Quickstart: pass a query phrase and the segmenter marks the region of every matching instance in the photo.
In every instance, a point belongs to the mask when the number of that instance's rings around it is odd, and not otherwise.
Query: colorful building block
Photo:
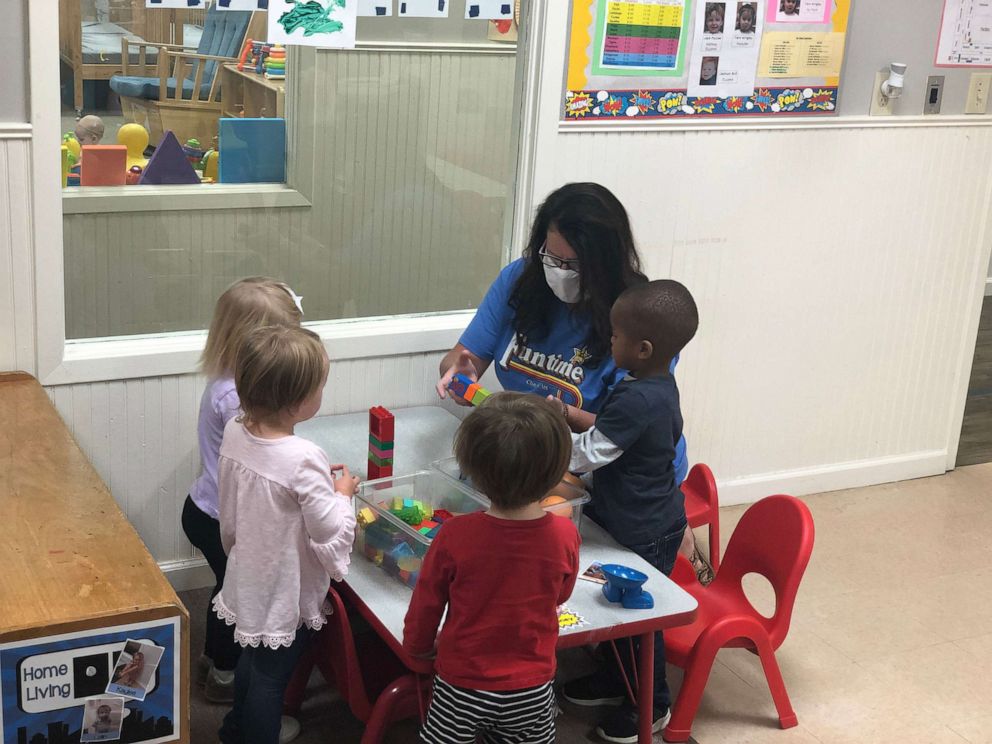
[[[80,182],[82,186],[111,186],[126,185],[126,170],[127,148],[121,145],[84,145],[82,149],[82,165]]]
[[[448,519],[452,518],[453,515],[448,511],[443,509],[437,509],[433,511],[432,519],[437,522],[442,522]]]
[[[393,475],[393,458],[394,417],[388,410],[380,406],[375,406],[369,409],[369,425],[370,433],[369,437],[370,445],[368,459],[368,475],[370,479],[386,477]]]
[[[384,442],[379,440],[375,435],[370,433],[369,438],[369,444],[379,449],[391,451],[394,447],[393,441],[389,440]]]
[[[168,185],[199,184],[200,180],[185,154],[178,140],[172,131],[167,131],[158,145],[154,153],[142,171],[140,185]]]
[[[380,406],[376,406],[370,409],[370,433],[373,435],[383,444],[394,441],[394,416],[385,408]]]
[[[285,181],[286,146],[286,133],[285,120],[281,118],[223,118],[219,120],[219,183],[281,183]]]
[[[376,517],[372,509],[368,507],[364,507],[359,512],[356,518],[357,523],[362,527],[366,527],[376,520]]]
[[[469,402],[474,406],[478,406],[492,394],[466,376],[459,373],[454,375],[448,387],[448,390]]]
[[[61,145],[61,165],[62,187],[65,188],[67,184],[70,167],[71,154],[69,148],[65,145]]]

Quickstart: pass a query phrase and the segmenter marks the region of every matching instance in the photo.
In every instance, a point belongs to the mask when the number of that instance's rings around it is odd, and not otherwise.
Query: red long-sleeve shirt
[[[577,577],[580,536],[570,520],[549,514],[537,520],[506,520],[479,513],[457,517],[444,523],[426,555],[405,621],[404,648],[413,655],[426,655],[434,648],[435,636],[446,606],[447,616],[438,638],[435,671],[448,684],[473,689],[496,691],[521,689],[546,683],[555,677],[555,650],[558,634],[557,607],[571,595]]]

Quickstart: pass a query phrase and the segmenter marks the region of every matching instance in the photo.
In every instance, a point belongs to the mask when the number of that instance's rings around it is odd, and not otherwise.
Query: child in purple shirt
[[[201,399],[198,423],[198,436],[202,473],[191,487],[183,508],[182,525],[189,542],[202,552],[216,578],[212,599],[221,590],[228,560],[221,541],[218,517],[218,487],[217,472],[218,456],[226,424],[240,412],[240,403],[233,376],[236,352],[241,342],[250,331],[266,325],[299,325],[302,317],[300,298],[284,283],[263,276],[240,280],[227,289],[217,301],[200,367],[209,379]],[[198,681],[205,686],[205,697],[213,702],[231,702],[234,692],[233,682],[240,649],[234,641],[234,631],[208,609],[204,650],[198,670]]]

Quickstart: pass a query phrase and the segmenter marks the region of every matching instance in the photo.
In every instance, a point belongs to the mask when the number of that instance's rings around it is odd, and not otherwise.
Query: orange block
[[[105,186],[126,185],[126,172],[127,148],[123,145],[88,145],[82,147],[81,186]]]

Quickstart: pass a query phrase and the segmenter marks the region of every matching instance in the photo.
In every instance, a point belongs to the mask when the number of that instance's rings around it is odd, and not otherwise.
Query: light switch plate
[[[923,112],[926,115],[936,115],[940,113],[942,103],[942,99],[945,77],[941,75],[932,75],[928,77]]]

